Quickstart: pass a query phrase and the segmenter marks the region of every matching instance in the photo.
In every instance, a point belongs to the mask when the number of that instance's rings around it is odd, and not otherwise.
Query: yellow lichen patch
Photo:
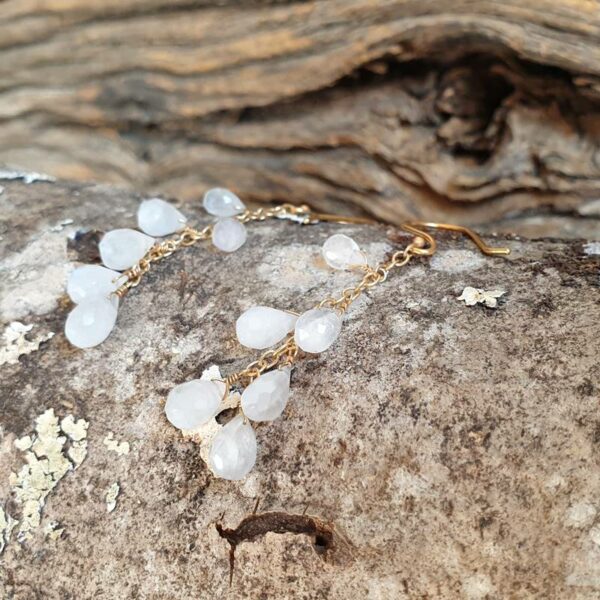
[[[89,425],[89,423],[83,419],[74,420],[73,415],[68,415],[61,420],[61,428],[64,433],[69,436],[70,439],[74,441],[80,441],[86,438]]]
[[[119,455],[127,455],[130,451],[130,446],[129,442],[125,441],[120,442],[115,439],[113,432],[109,432],[106,436],[103,441],[104,445],[110,450],[113,451]]]
[[[458,298],[458,300],[464,301],[467,306],[472,306],[479,303],[491,308],[497,308],[497,299],[505,294],[505,291],[497,290],[492,290],[488,291],[471,287],[466,287]]]
[[[72,416],[64,418],[65,428],[61,430],[58,418],[52,409],[48,409],[35,420],[35,433],[31,436],[25,436],[15,442],[15,446],[24,453],[25,463],[18,472],[11,474],[9,481],[13,487],[12,494],[20,508],[21,516],[18,523],[17,538],[21,542],[31,538],[31,531],[40,525],[42,511],[46,498],[50,492],[66,474],[80,465],[87,452],[87,443],[85,439],[88,423],[82,420],[75,422]],[[65,434],[79,438],[78,440],[69,442]]]
[[[20,356],[30,353],[38,349],[41,343],[53,337],[54,333],[51,332],[46,334],[37,336],[31,340],[26,339],[26,335],[31,331],[34,325],[25,325],[15,320],[7,325],[3,334],[4,342],[4,346],[0,347],[0,365],[7,364],[17,364]]]
[[[117,500],[120,491],[120,487],[118,482],[114,482],[108,489],[106,493],[105,500],[106,502],[107,512],[110,513],[116,508]]]

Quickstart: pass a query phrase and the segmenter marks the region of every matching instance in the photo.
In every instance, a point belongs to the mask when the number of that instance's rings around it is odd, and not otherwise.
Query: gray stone
[[[509,258],[482,258],[468,241],[441,233],[435,270],[427,258],[416,259],[352,305],[337,342],[325,354],[302,357],[293,371],[292,400],[279,420],[257,425],[258,457],[251,474],[241,483],[214,478],[203,459],[201,446],[172,426],[163,414],[166,395],[179,382],[198,378],[207,367],[217,363],[225,377],[259,356],[236,342],[235,318],[252,304],[287,307],[300,313],[356,282],[359,274],[328,269],[319,253],[324,240],[337,231],[352,236],[367,253],[380,257],[410,239],[379,227],[307,226],[281,221],[248,224],[249,242],[228,262],[205,241],[154,265],[146,278],[121,301],[118,324],[103,345],[88,351],[74,351],[61,332],[71,305],[64,288],[70,262],[97,254],[97,233],[131,223],[140,200],[111,186],[5,181],[0,248],[0,303],[3,313],[32,327],[31,337],[53,332],[55,336],[0,370],[0,504],[18,520],[8,477],[25,463],[13,441],[33,433],[36,418],[51,407],[62,420],[68,413],[89,421],[87,457],[76,471],[67,473],[47,497],[40,526],[22,546],[12,536],[1,557],[0,597],[16,598],[257,598],[397,599],[410,598],[596,598],[600,592],[599,552],[592,521],[572,508],[589,504],[600,513],[599,412],[598,257],[584,254],[584,241],[505,239],[487,241],[511,246]],[[466,287],[506,291],[494,309],[457,300]],[[132,446],[129,454],[121,457],[101,443],[108,433]],[[107,514],[105,495],[115,481],[121,486],[116,509]],[[194,224],[203,226],[211,220],[190,204],[181,208]],[[55,520],[65,531],[57,540],[44,535],[44,527]],[[75,222],[57,233],[49,229],[68,218]],[[235,549],[232,584],[229,580],[231,547]],[[45,285],[32,288],[31,273]]]

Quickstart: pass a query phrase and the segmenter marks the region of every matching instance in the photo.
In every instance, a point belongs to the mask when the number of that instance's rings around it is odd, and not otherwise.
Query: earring
[[[285,204],[272,208],[247,209],[243,202],[231,191],[221,188],[214,188],[205,193],[202,206],[211,215],[217,218],[216,222],[199,230],[187,225],[187,218],[172,205],[158,198],[143,201],[138,209],[137,220],[139,230],[131,229],[118,229],[107,232],[99,242],[99,252],[103,265],[86,265],[75,269],[68,278],[67,293],[76,306],[69,314],[65,323],[65,335],[72,345],[81,348],[89,348],[99,345],[109,336],[116,323],[120,300],[133,288],[137,286],[153,264],[184,248],[192,246],[201,241],[210,240],[217,249],[229,253],[240,249],[247,240],[246,223],[271,219],[289,219],[302,224],[316,215],[308,216],[308,207]],[[159,239],[175,233],[175,237],[163,240]],[[366,222],[362,219],[351,219],[352,222]]]
[[[299,315],[268,307],[258,306],[248,309],[237,320],[235,327],[238,340],[243,346],[261,350],[272,347],[244,369],[220,380],[197,379],[180,384],[170,391],[165,406],[166,417],[175,427],[188,432],[198,432],[225,407],[238,409],[239,413],[217,432],[211,443],[208,462],[210,468],[216,476],[231,480],[243,479],[254,466],[257,455],[256,435],[250,422],[272,421],[281,416],[287,404],[290,393],[290,377],[292,368],[304,354],[317,354],[325,351],[333,345],[341,332],[343,316],[353,302],[368,290],[386,281],[391,272],[405,266],[414,258],[433,256],[438,245],[427,229],[443,229],[461,233],[469,237],[485,255],[509,255],[509,248],[490,248],[470,229],[454,225],[418,222],[405,224],[400,227],[414,236],[411,242],[375,267],[371,267],[355,241],[345,235],[337,234],[327,239],[322,248],[322,254],[328,265],[335,269],[354,269],[362,272],[362,277],[356,286],[344,289],[338,296],[328,297]],[[303,218],[307,224],[324,220],[347,222],[343,217],[315,214],[304,208]]]

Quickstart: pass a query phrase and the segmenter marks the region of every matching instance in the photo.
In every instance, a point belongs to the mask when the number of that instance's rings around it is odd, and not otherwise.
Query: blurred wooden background
[[[597,0],[451,0],[188,1],[184,0],[10,0],[0,3],[0,164],[29,168],[66,178],[117,183],[197,201],[208,186],[223,185],[238,191],[245,200],[306,202],[323,209],[369,213],[393,222],[415,217],[475,223],[482,227],[539,236],[593,237],[600,230],[600,9]]]

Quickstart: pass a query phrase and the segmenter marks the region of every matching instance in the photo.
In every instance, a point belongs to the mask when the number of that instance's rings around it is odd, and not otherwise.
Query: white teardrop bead
[[[235,194],[228,190],[223,188],[214,188],[205,193],[203,201],[203,206],[209,214],[219,217],[231,217],[242,213],[246,208],[244,204]]]
[[[206,423],[218,413],[224,393],[223,383],[206,380],[196,379],[178,385],[172,389],[168,395],[165,407],[166,416],[170,423],[181,430],[192,430]]]
[[[209,454],[209,465],[214,474],[219,477],[230,480],[236,480],[243,479],[250,471],[256,462],[257,448],[256,437],[252,426],[244,422],[243,416],[238,415],[223,427],[215,436]]]
[[[145,233],[151,236],[158,237],[169,235],[183,228],[187,220],[179,210],[169,203],[159,198],[153,198],[144,201],[140,204],[137,215],[138,227]]]
[[[131,267],[138,262],[155,243],[154,239],[138,231],[131,229],[118,229],[107,232],[103,237],[99,244],[99,250],[102,261],[106,267],[119,271],[125,270]]]
[[[263,306],[256,306],[245,311],[236,321],[236,334],[238,339],[241,344],[249,348],[256,349],[264,349],[274,345],[283,339],[293,329],[298,317],[281,310]]]
[[[247,233],[244,224],[236,219],[230,218],[219,219],[213,228],[212,237],[213,244],[219,249],[226,252],[233,252],[241,247],[245,242],[247,238]]]
[[[290,368],[283,368],[285,369],[271,371],[260,376],[251,383],[244,391],[241,398],[241,406],[244,413],[248,418],[254,421],[269,421],[277,419],[282,413],[286,407],[290,391]]]
[[[96,298],[85,300],[79,304],[70,312],[65,323],[65,335],[71,344],[80,348],[88,348],[98,345],[108,337],[114,327],[117,317],[117,309],[108,298]]]
[[[109,298],[117,309],[119,298],[112,293],[119,287],[120,283],[121,273],[106,268],[99,265],[86,265],[75,269],[70,273],[67,283],[67,292],[72,301],[77,304],[95,298]]]
[[[322,308],[316,308],[305,312],[298,318],[295,328],[295,339],[297,346],[306,352],[313,353],[319,353],[324,351],[330,347],[336,340],[341,330],[342,321],[340,315],[336,312],[330,309]]]
[[[322,255],[329,266],[338,270],[343,270],[366,265],[366,258],[361,252],[357,243],[351,238],[343,234],[335,234],[327,239],[323,245],[322,250]]]

